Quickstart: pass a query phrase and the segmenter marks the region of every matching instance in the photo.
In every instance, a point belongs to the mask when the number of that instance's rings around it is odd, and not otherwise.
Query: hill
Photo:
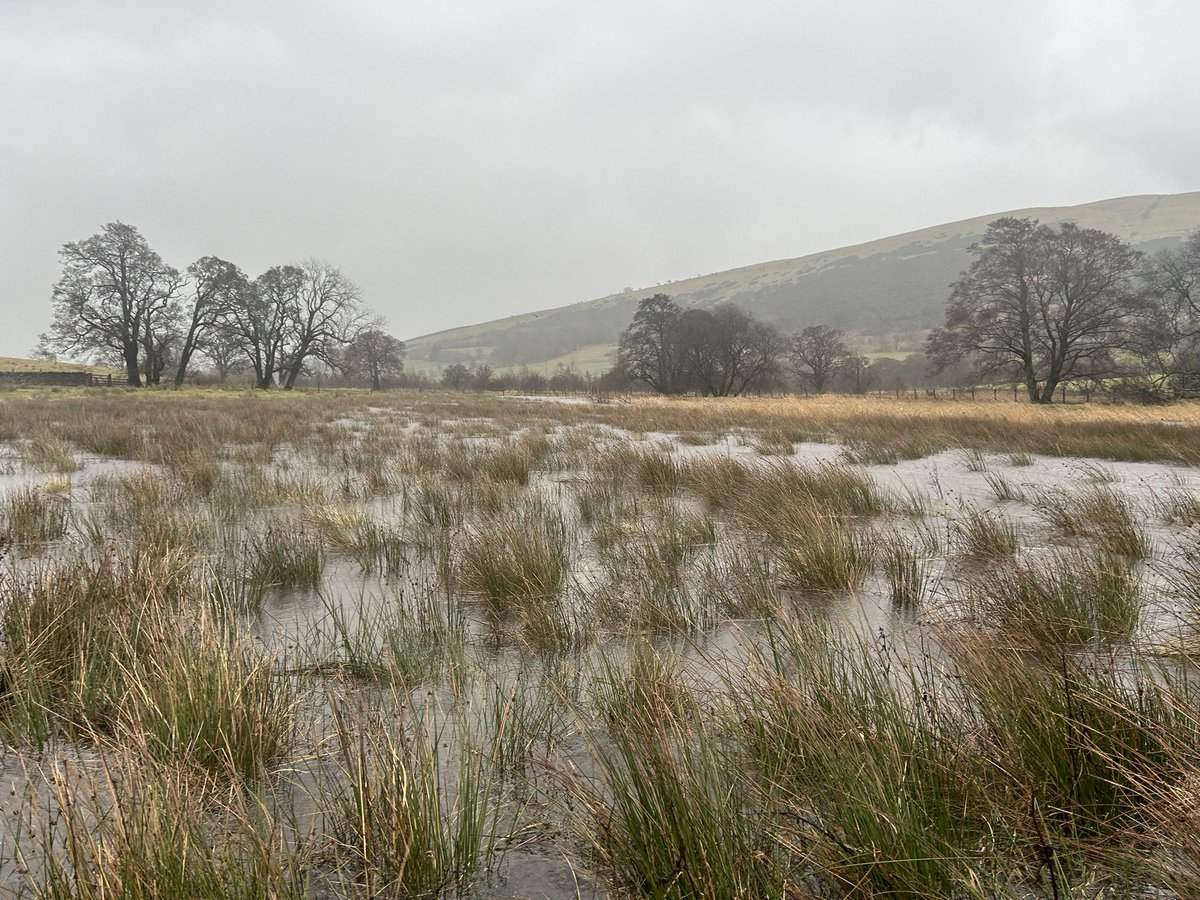
[[[41,359],[32,359],[0,356],[0,373],[27,372],[85,372],[103,376],[112,374],[116,377],[124,377],[123,371],[110,367]]]
[[[523,365],[546,369],[561,363],[595,371],[608,367],[608,356],[640,300],[662,291],[684,306],[706,307],[730,300],[788,332],[819,323],[846,329],[856,350],[876,354],[898,354],[919,348],[925,333],[941,321],[949,285],[971,261],[967,248],[983,234],[987,224],[1001,216],[1031,217],[1052,225],[1066,221],[1115,233],[1141,250],[1152,252],[1169,247],[1200,226],[1200,191],[1182,194],[1133,196],[1068,207],[1034,208],[1000,212],[801,257],[761,263],[556,308],[420,336],[408,341],[409,367],[415,371],[439,370],[452,362],[486,362],[496,368]]]

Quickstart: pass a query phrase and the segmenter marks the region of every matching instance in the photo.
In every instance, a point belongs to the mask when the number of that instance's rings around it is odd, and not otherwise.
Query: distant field
[[[84,371],[100,375],[112,374],[117,375],[121,374],[119,370],[110,367],[86,365],[82,364],[58,361],[9,357],[0,356],[0,372],[55,372]]]

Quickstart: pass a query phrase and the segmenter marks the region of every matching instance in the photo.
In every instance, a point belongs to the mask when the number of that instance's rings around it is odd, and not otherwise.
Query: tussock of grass
[[[1008,636],[1033,649],[1051,648],[1131,638],[1142,614],[1138,580],[1124,561],[1102,553],[1060,552],[1044,558],[1030,559],[997,568],[971,582],[968,591],[985,623],[997,625]]]
[[[492,749],[465,729],[452,735],[462,748],[453,761],[447,759],[441,746],[452,739],[451,721],[439,721],[433,711],[409,717],[405,731],[392,726],[371,727],[365,718],[339,706],[335,708],[337,757],[344,774],[325,801],[331,811],[330,823],[339,856],[344,858],[352,884],[367,895],[432,896],[466,890],[499,856],[516,823],[501,822],[496,794],[499,784]]]
[[[796,869],[812,873],[811,885],[866,896],[950,896],[974,894],[973,886],[1000,880],[990,869],[997,854],[1012,849],[1008,837],[992,826],[986,761],[972,754],[973,738],[969,721],[957,712],[949,696],[931,688],[932,674],[905,667],[898,672],[871,647],[838,638],[814,621],[801,618],[774,622],[765,641],[758,641],[749,666],[729,674],[733,708],[774,813],[781,842],[796,859]]]
[[[859,530],[852,521],[828,512],[823,508],[810,503],[805,504],[762,506],[745,512],[744,516],[752,521],[752,528],[765,539],[779,565],[785,586],[798,590],[816,592],[834,592],[858,589],[871,567],[873,556],[872,543],[869,535]]]
[[[1003,559],[1015,556],[1021,546],[1017,526],[1012,521],[994,512],[971,507],[964,511],[954,524],[954,531],[961,551],[964,555],[979,559]]]
[[[930,583],[929,561],[909,544],[898,540],[884,542],[879,555],[889,589],[889,596],[892,603],[901,607],[918,607],[925,599]]]
[[[311,895],[306,885],[312,854],[304,837],[291,835],[253,796],[235,791],[218,805],[221,828],[213,827],[213,809],[217,804],[212,793],[199,792],[189,775],[160,767],[146,769],[127,757],[108,765],[101,786],[89,794],[77,789],[67,772],[53,782],[54,803],[61,823],[44,823],[39,829],[41,870],[24,870],[28,894],[52,900],[104,900],[115,897],[154,900],[169,898],[227,897],[242,900],[265,897],[295,900]]]
[[[259,533],[248,536],[245,543],[243,566],[250,582],[264,586],[315,587],[319,582],[325,563],[324,545],[317,536],[309,533],[299,523],[276,520],[259,527]]]
[[[380,572],[387,575],[397,575],[407,567],[406,541],[400,529],[372,519],[363,511],[321,506],[310,513],[308,519],[322,535],[327,546],[333,551],[352,558],[366,572]]]
[[[1133,559],[1147,558],[1151,552],[1150,540],[1138,523],[1139,513],[1125,496],[1106,484],[1096,484],[1078,493],[1048,493],[1039,498],[1038,507],[1051,526],[1059,528],[1065,535],[1082,537],[1092,540],[1105,552]]]
[[[600,866],[623,889],[642,894],[698,897],[783,896],[785,879],[771,831],[756,805],[758,800],[741,774],[745,765],[735,746],[722,741],[716,731],[687,715],[688,701],[661,666],[647,663],[645,650],[634,659],[645,671],[634,674],[621,696],[599,706],[615,711],[602,731],[594,732],[590,741],[591,759],[599,774],[595,781],[565,772],[563,782],[573,801],[573,818]]]
[[[563,588],[568,572],[568,537],[566,525],[555,508],[539,503],[534,503],[509,515],[478,523],[463,545],[460,576],[464,587],[499,607],[531,601],[545,601],[553,597]]]
[[[62,539],[66,534],[70,517],[70,498],[62,494],[27,486],[10,492],[4,496],[0,508],[0,545],[11,543],[20,547],[34,547]]]
[[[170,617],[152,622],[154,654],[141,654],[135,646],[120,654],[127,691],[119,707],[120,728],[148,755],[161,761],[178,762],[211,778],[231,778],[248,783],[263,775],[286,747],[290,737],[295,694],[291,682],[279,677],[277,660],[261,654],[231,630],[204,616],[185,625]]]

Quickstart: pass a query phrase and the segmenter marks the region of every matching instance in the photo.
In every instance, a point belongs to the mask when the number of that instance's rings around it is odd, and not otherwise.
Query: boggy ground
[[[1200,688],[1194,674],[1200,607],[1200,406],[1070,408],[844,398],[596,403],[432,394],[41,391],[0,394],[0,775],[0,881],[6,894],[53,897],[644,896],[1186,897],[1200,895]]]

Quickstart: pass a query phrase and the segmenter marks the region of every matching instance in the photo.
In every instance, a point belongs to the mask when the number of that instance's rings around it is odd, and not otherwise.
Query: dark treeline
[[[730,303],[709,309],[683,309],[662,293],[640,302],[629,327],[620,336],[612,379],[664,394],[693,393],[716,396],[795,389],[813,393],[971,386],[981,383],[1018,385],[1031,402],[1050,403],[1067,383],[1129,399],[1155,401],[1200,395],[1200,230],[1175,249],[1148,258],[1112,234],[1067,223],[1055,228],[1027,219],[1003,218],[992,223],[981,241],[970,248],[974,261],[951,287],[944,324],[931,333],[924,352],[901,359],[869,359],[851,350],[841,330],[815,324],[789,336]]]

